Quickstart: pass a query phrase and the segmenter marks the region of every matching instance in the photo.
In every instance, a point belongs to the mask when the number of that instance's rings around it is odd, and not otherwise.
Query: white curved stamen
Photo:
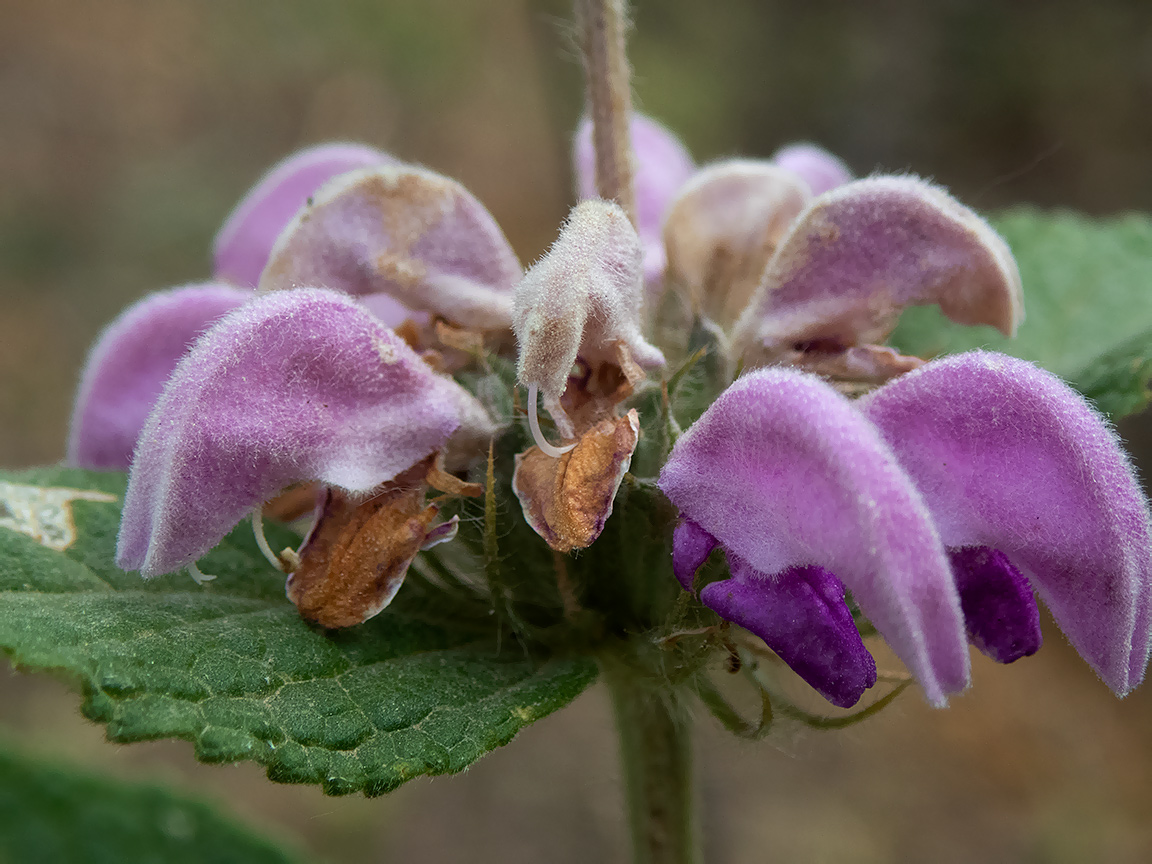
[[[283,563],[279,557],[273,552],[264,534],[262,523],[262,515],[261,508],[258,507],[252,511],[252,525],[255,539],[258,547],[266,559],[277,569],[284,573],[285,568]]]
[[[528,388],[528,399],[529,405],[528,416],[530,429],[536,446],[545,454],[554,458],[558,458],[573,449],[576,445],[570,444],[563,447],[557,447],[549,443],[544,437],[541,431],[537,412],[538,406],[538,386],[532,383]]]
[[[215,575],[205,574],[200,570],[195,563],[190,563],[185,566],[196,585],[202,585],[217,578]]]

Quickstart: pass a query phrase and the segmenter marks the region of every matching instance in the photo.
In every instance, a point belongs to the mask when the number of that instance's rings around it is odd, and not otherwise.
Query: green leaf
[[[199,562],[202,570],[219,578],[200,587],[183,573],[146,581],[114,568],[113,557],[124,475],[54,468],[0,476],[0,647],[20,666],[63,671],[82,685],[85,716],[107,725],[108,736],[119,743],[176,736],[193,742],[198,758],[208,762],[257,761],[275,782],[318,783],[330,794],[381,794],[418,775],[458,772],[492,748],[508,743],[521,727],[567,704],[596,678],[596,664],[581,656],[535,661],[508,638],[498,650],[494,626],[478,629],[474,621],[455,626],[436,613],[460,602],[412,574],[391,607],[365,625],[330,634],[306,625],[284,595],[283,576],[267,566],[247,528],[239,528]],[[275,549],[297,543],[299,538],[271,524],[266,530]],[[66,544],[70,517],[75,526],[75,539]]]
[[[1152,218],[1135,214],[1100,220],[1063,212],[1045,213],[1031,209],[1016,209],[991,220],[1016,255],[1023,280],[1026,318],[1015,339],[1007,339],[991,329],[963,327],[946,320],[934,306],[907,309],[891,340],[900,350],[925,357],[983,347],[1031,360],[1068,380],[1115,418],[1141,410],[1149,401],[1149,381],[1152,377]]]
[[[164,862],[168,864],[288,864],[296,858],[213,811],[207,804],[180,797],[161,787],[130,784],[76,773],[0,749],[0,862],[36,862],[40,864],[133,864],[137,862]]]

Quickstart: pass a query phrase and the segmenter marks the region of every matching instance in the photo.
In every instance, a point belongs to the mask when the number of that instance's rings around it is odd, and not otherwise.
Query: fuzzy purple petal
[[[685,589],[691,591],[693,587],[696,572],[719,543],[716,539],[691,520],[685,519],[678,524],[673,535],[673,568],[675,576]]]
[[[637,211],[637,231],[644,248],[644,275],[647,282],[658,279],[663,271],[665,260],[661,235],[664,216],[668,207],[680,188],[695,172],[696,166],[689,152],[674,134],[654,120],[644,115],[633,113],[630,125],[631,142],[635,159],[634,187]],[[585,199],[599,197],[596,185],[591,120],[583,117],[576,133],[574,144],[574,160],[578,198]]]
[[[138,436],[168,377],[193,343],[214,321],[253,297],[252,291],[221,284],[209,283],[181,287],[149,295],[120,314],[100,335],[89,354],[83,371],[72,415],[66,460],[67,464],[90,469],[128,469]]]
[[[517,258],[489,211],[459,183],[430,171],[405,164],[346,173],[324,185],[288,226],[277,241],[258,285],[261,292],[305,286],[327,287],[355,295],[386,294],[413,310],[435,314],[464,325],[483,329],[507,327],[510,321],[513,289],[523,274]]]
[[[766,267],[760,285],[736,327],[732,338],[742,351],[773,353],[803,342],[826,342],[845,348],[866,343],[880,344],[895,326],[901,310],[908,305],[937,304],[948,318],[965,325],[988,324],[1010,336],[1024,316],[1019,273],[1007,244],[984,220],[934,185],[915,177],[873,177],[845,184],[814,199],[797,218]]]
[[[865,647],[845,601],[844,585],[832,573],[819,567],[795,567],[774,576],[760,573],[737,556],[729,554],[729,563],[733,578],[709,584],[700,592],[701,601],[719,614],[758,635],[798,675],[835,706],[847,708],[857,703],[865,690],[877,683],[875,660]]]
[[[947,546],[985,546],[1002,551],[1029,579],[1073,645],[1114,691],[1122,696],[1141,681],[1147,661],[1152,593],[1152,538],[1147,501],[1114,432],[1080,395],[1049,373],[1025,361],[993,353],[973,352],[935,361],[884,386],[861,403],[920,490]]]
[[[798,175],[807,183],[814,195],[820,195],[852,180],[853,176],[851,171],[843,161],[823,148],[810,143],[796,143],[782,148],[771,158],[777,165]]]
[[[311,481],[363,493],[390,479],[443,446],[459,422],[455,382],[437,375],[404,343],[355,300],[333,291],[301,289],[259,297],[221,320],[198,341],[173,374],[147,422],[132,465],[117,551],[117,565],[150,576],[176,570],[200,557],[217,543],[245,514],[292,482]]]
[[[256,286],[277,238],[313,193],[331,178],[348,171],[380,165],[394,164],[398,161],[388,154],[365,145],[346,143],[329,143],[306,148],[284,159],[271,168],[244,197],[225,221],[214,242],[214,265],[216,276],[249,288]]]
[[[970,640],[982,652],[998,662],[1007,664],[1035,653],[1042,645],[1039,611],[1027,579],[1016,569],[1002,552],[985,547],[970,546],[948,549]]]
[[[678,441],[660,477],[659,486],[683,514],[758,572],[774,575],[798,566],[820,566],[832,572],[848,587],[864,612],[921,683],[931,703],[939,705],[968,684],[969,662],[962,612],[945,553],[923,501],[878,434],[848,400],[818,378],[786,369],[766,369],[747,375],[733,384]]]

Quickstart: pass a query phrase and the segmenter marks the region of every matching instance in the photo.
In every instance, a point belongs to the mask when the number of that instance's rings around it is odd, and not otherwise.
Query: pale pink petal
[[[197,338],[219,318],[254,297],[251,291],[213,282],[176,288],[149,295],[126,309],[102,332],[90,351],[83,370],[73,410],[66,460],[69,465],[92,469],[127,469],[142,427],[169,376]]]
[[[843,161],[823,148],[811,143],[796,143],[783,147],[771,158],[777,165],[796,174],[806,182],[814,195],[820,195],[852,180],[853,176],[851,171]]]
[[[1019,272],[1007,245],[983,219],[931,184],[914,177],[875,177],[848,183],[816,198],[795,222],[766,269],[760,287],[735,328],[733,340],[739,350],[758,363],[801,343],[819,343],[840,348],[883,341],[895,326],[901,310],[908,305],[937,304],[950,319],[965,325],[988,324],[1011,336],[1024,316]]]
[[[244,197],[225,221],[214,242],[214,268],[217,277],[245,287],[255,287],[266,264],[276,239],[310,197],[329,179],[345,172],[378,165],[396,164],[398,160],[388,154],[365,145],[349,143],[327,143],[306,148],[287,157],[271,168]]]
[[[672,287],[684,293],[692,309],[727,328],[740,316],[758,286],[763,272],[779,243],[813,195],[798,176],[770,162],[732,159],[705,166],[682,188],[668,210],[663,233],[668,260],[667,278]]]
[[[523,273],[514,253],[489,212],[459,183],[424,169],[404,164],[346,173],[323,186],[279,237],[258,287],[263,292],[306,286],[325,287],[356,295],[386,294],[412,310],[431,313],[467,326],[485,329],[509,326],[513,289]]]
[[[633,361],[646,370],[664,365],[663,355],[642,336],[640,313],[643,300],[640,245],[636,233],[622,209],[614,203],[594,199],[577,204],[549,252],[529,270],[515,291],[514,328],[519,346],[518,378],[523,385],[537,386],[547,398],[557,401],[567,385],[569,374],[578,356],[590,364],[619,361],[619,347],[626,347]]]
[[[244,515],[293,482],[313,481],[355,492],[367,492],[443,447],[459,423],[460,386],[436,374],[403,342],[355,300],[340,293],[317,289],[299,289],[259,297],[222,319],[198,341],[170,378],[142,433],[131,470],[117,552],[118,566],[152,576],[181,568],[210,550]]]

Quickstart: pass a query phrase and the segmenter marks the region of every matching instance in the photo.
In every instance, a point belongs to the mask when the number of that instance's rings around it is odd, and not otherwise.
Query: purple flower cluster
[[[1020,278],[1008,246],[982,219],[937,187],[912,176],[853,179],[844,163],[813,145],[788,146],[770,160],[729,160],[698,168],[680,142],[655,122],[636,116],[632,125],[636,164],[637,225],[612,203],[589,199],[576,207],[552,250],[526,274],[485,207],[454,181],[363,146],[328,145],[304,151],[273,169],[235,210],[216,239],[214,282],[157,293],[128,310],[107,329],[89,356],[74,411],[68,461],[87,467],[132,467],[118,549],[118,565],[151,576],[193,565],[236,524],[293,483],[319,484],[314,540],[278,559],[297,581],[289,595],[329,627],[356,623],[384,608],[417,550],[452,537],[455,523],[434,524],[424,488],[471,495],[457,473],[481,455],[504,423],[448,375],[461,346],[519,343],[519,382],[529,388],[529,418],[537,445],[517,457],[513,486],[529,523],[558,553],[585,547],[598,537],[639,440],[637,414],[621,407],[681,345],[659,343],[649,322],[669,297],[714,336],[729,370],[745,370],[677,441],[659,475],[659,487],[679,511],[671,561],[677,579],[720,616],[752,631],[831,703],[850,707],[877,679],[876,665],[860,635],[858,614],[869,620],[938,706],[969,682],[968,642],[999,662],[1011,662],[1041,647],[1036,593],[1106,685],[1122,696],[1143,679],[1152,631],[1152,532],[1147,501],[1113,430],[1075,391],[1031,363],[980,351],[925,362],[882,345],[907,305],[933,303],[956,323],[991,325],[1010,335],[1024,317]],[[580,196],[593,199],[591,136],[586,122],[576,135],[575,158]],[[726,554],[728,577],[697,587],[697,570],[717,546]],[[564,446],[547,443],[535,412],[539,392]],[[374,555],[389,562],[387,585],[373,583]]]
[[[969,683],[966,637],[989,657],[1007,663],[1036,652],[1041,640],[1034,590],[1039,593],[1068,637],[1111,689],[1121,696],[1141,681],[1148,658],[1151,541],[1147,503],[1111,430],[1077,393],[1034,365],[1002,355],[975,351],[928,363],[852,403],[817,377],[785,369],[763,369],[738,379],[679,440],[660,477],[660,486],[682,513],[674,544],[674,571],[689,591],[698,567],[717,545],[726,551],[731,577],[703,587],[700,599],[720,614],[756,633],[831,703],[849,707],[876,681],[875,663],[866,651],[845,601],[846,587],[863,613],[919,680],[931,702],[939,704]]]

